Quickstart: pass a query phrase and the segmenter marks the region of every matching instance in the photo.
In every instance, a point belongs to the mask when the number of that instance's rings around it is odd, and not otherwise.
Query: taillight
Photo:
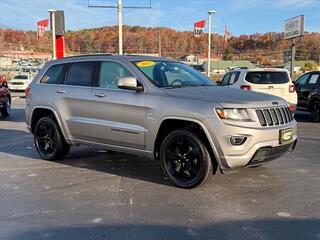
[[[241,85],[241,89],[246,90],[250,90],[250,86],[248,85]]]
[[[289,108],[291,112],[294,112],[295,110],[295,105],[290,105]]]
[[[289,93],[292,93],[296,91],[296,89],[295,85],[289,85]]]
[[[29,96],[31,91],[30,87],[27,87],[25,91],[26,98],[27,97]]]

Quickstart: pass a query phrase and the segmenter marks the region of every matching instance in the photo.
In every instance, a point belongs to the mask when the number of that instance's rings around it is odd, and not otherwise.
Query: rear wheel
[[[36,124],[34,132],[34,139],[37,150],[42,158],[46,160],[60,160],[69,152],[70,146],[65,140],[58,125],[52,118],[48,117],[42,117]]]
[[[317,100],[313,102],[311,107],[311,111],[312,117],[314,122],[320,122],[320,101]]]
[[[193,188],[200,185],[205,182],[211,171],[212,167],[210,155],[206,146],[195,133],[185,129],[178,130],[175,130],[166,136],[160,148],[160,160],[162,169],[171,182],[177,186],[183,188]]]
[[[6,117],[10,116],[11,110],[11,101],[8,99],[5,104],[4,108],[0,110],[2,111],[1,112],[2,116]]]

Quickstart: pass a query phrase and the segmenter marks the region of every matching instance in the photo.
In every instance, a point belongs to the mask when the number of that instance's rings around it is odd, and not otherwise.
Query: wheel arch
[[[161,119],[157,132],[157,135],[154,142],[154,146],[153,151],[154,157],[157,161],[159,159],[158,152],[160,149],[161,143],[162,141],[169,132],[175,129],[193,126],[198,127],[203,133],[206,138],[211,156],[215,158],[211,161],[216,160],[217,165],[221,170],[221,163],[219,157],[219,155],[212,138],[208,130],[204,124],[199,120],[190,118],[179,117],[173,116],[168,116]]]
[[[311,107],[315,100],[316,101],[320,101],[320,95],[314,95],[310,98],[310,102],[309,107],[311,110]]]
[[[53,108],[45,106],[37,106],[32,109],[30,124],[30,129],[32,134],[33,132],[36,124],[39,119],[46,116],[52,116],[54,120],[58,125],[60,129],[65,140],[70,144],[67,137],[66,136],[65,130],[62,126],[61,122],[56,111]]]

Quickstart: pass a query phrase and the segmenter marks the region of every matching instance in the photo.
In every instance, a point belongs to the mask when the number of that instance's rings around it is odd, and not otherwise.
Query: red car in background
[[[9,89],[8,91],[8,86],[6,81],[5,78],[0,76],[0,112],[3,117],[6,117],[10,115],[11,107],[11,97]]]

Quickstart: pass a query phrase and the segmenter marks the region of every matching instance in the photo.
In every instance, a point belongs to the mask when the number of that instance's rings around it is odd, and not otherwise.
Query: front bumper
[[[254,165],[253,161],[257,161],[259,160],[262,162],[254,164],[260,164],[266,161],[278,158],[293,150],[297,137],[297,124],[295,120],[286,124],[269,127],[265,127],[257,126],[253,123],[237,122],[227,122],[215,117],[205,119],[204,123],[208,130],[210,135],[210,141],[222,170],[229,170],[247,166],[251,164]],[[279,144],[279,130],[290,128],[292,129],[292,140],[284,144]],[[232,145],[230,141],[230,136],[245,136],[246,140],[242,145],[236,146]],[[279,154],[276,154],[277,150],[279,150]]]
[[[288,144],[277,146],[279,147],[264,147],[259,149],[254,155],[250,161],[247,166],[250,166],[259,165],[265,162],[273,160],[281,157],[293,151],[296,145],[297,141],[297,140],[294,141]]]

